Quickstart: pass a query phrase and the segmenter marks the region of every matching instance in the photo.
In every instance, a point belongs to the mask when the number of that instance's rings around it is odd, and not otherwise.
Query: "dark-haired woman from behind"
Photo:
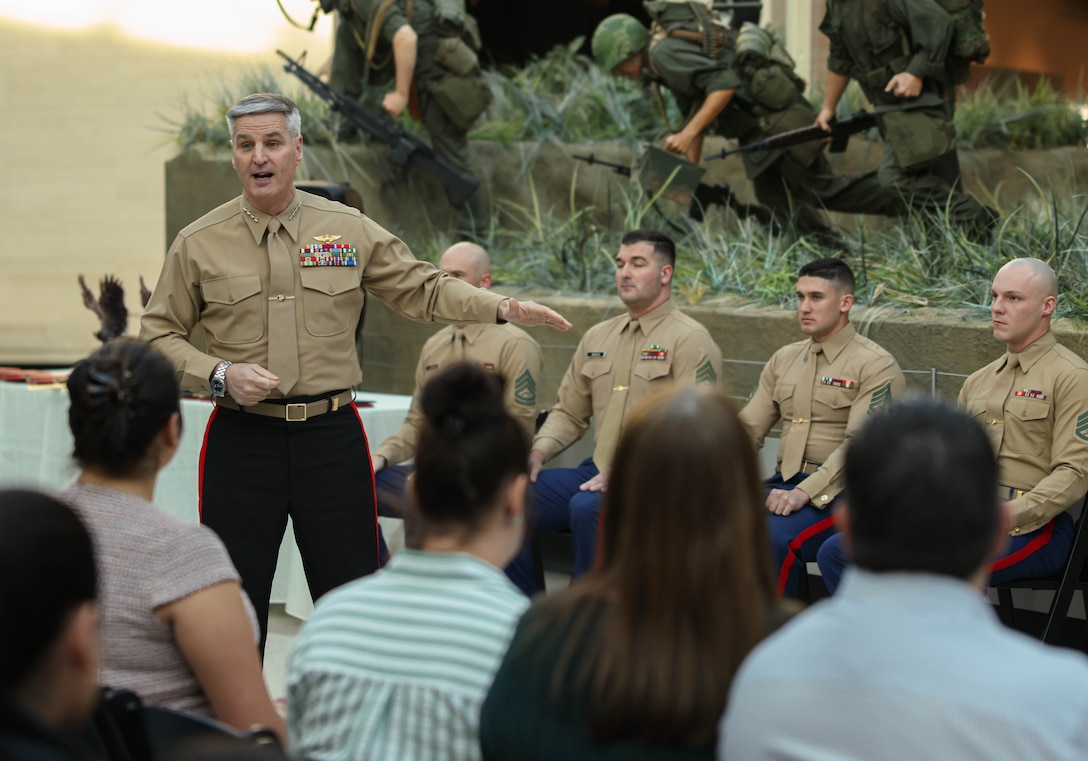
[[[0,758],[4,761],[79,761],[88,757],[71,742],[71,733],[85,725],[98,700],[97,675],[100,645],[96,570],[91,539],[71,509],[45,494],[22,490],[0,491]]]
[[[380,572],[348,584],[324,596],[298,635],[288,670],[288,720],[292,751],[310,761],[362,758],[436,761],[479,758],[478,723],[480,705],[518,619],[529,602],[501,571],[517,552],[523,539],[529,441],[522,424],[504,410],[502,377],[465,363],[437,373],[422,389],[421,405],[425,420],[417,446],[414,477],[408,487],[423,526],[421,549],[400,551]]]
[[[730,400],[712,389],[681,388],[644,400],[622,434],[605,498],[598,570],[566,590],[537,602],[523,617],[483,707],[480,732],[484,760],[658,759],[714,758],[718,723],[734,673],[753,646],[786,617],[775,604],[764,523],[763,492],[751,441]]]
[[[181,436],[180,391],[172,364],[144,343],[120,338],[105,345],[75,367],[67,383],[70,397],[69,422],[75,444],[74,456],[83,471],[75,484],[60,495],[81,516],[95,541],[100,569],[104,652],[100,679],[104,685],[132,690],[146,703],[210,716],[241,730],[260,724],[285,737],[285,726],[266,690],[257,645],[256,621],[225,548],[211,529],[175,518],[151,503],[158,473],[175,455]]]

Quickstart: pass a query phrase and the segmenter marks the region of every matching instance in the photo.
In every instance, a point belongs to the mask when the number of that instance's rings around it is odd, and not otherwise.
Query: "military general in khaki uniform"
[[[414,457],[423,419],[420,403],[422,387],[435,372],[454,363],[469,362],[498,373],[505,380],[505,408],[511,415],[522,423],[530,436],[534,433],[537,414],[537,386],[541,376],[542,355],[539,344],[523,330],[512,325],[460,324],[444,327],[424,344],[416,370],[413,400],[406,419],[397,431],[382,442],[374,452],[372,459],[375,472],[379,515],[406,518],[407,544],[413,546],[413,537],[418,533],[417,516],[407,519],[404,486],[413,466],[398,464]],[[490,288],[492,279],[490,258],[483,248],[473,243],[461,242],[449,247],[440,258],[438,267],[450,276],[484,289]]]
[[[768,481],[768,524],[780,594],[796,597],[798,580],[806,562],[816,559],[817,548],[835,531],[835,517],[829,508],[844,488],[845,445],[871,412],[904,393],[905,379],[895,358],[875,342],[857,334],[848,317],[854,302],[854,276],[848,265],[838,259],[820,259],[801,267],[796,287],[800,328],[809,338],[780,348],[764,366],[756,391],[740,414],[759,448],[778,419],[783,420],[775,473]]]
[[[416,258],[401,241],[355,209],[296,190],[293,177],[304,151],[298,107],[284,96],[262,93],[245,97],[228,111],[233,165],[243,189],[241,196],[220,206],[182,230],[172,244],[141,323],[141,337],[176,363],[184,389],[212,394],[215,403],[200,456],[200,517],[222,537],[266,632],[269,597],[281,539],[290,515],[313,597],[378,568],[378,548],[373,480],[366,438],[352,399],[352,390],[362,379],[354,335],[367,292],[416,321],[491,322],[502,320],[567,329],[570,324],[554,311],[530,302],[521,303],[452,278]],[[206,351],[189,342],[194,329],[200,323],[208,336]]]
[[[669,298],[676,254],[673,241],[658,231],[638,230],[625,234],[615,259],[617,289],[626,313],[593,326],[584,335],[562,380],[557,401],[533,441],[530,457],[530,479],[536,483],[533,492],[533,514],[536,528],[548,531],[571,530],[574,546],[574,578],[592,570],[596,559],[601,493],[606,488],[614,451],[625,419],[643,397],[674,383],[718,385],[722,354],[704,326],[677,310]],[[595,429],[594,454],[575,468],[542,469],[543,463],[572,445],[584,435],[592,419]],[[527,545],[506,571],[515,584],[530,594],[537,591],[531,547]]]
[[[1038,259],[1016,259],[1003,266],[996,275],[991,288],[991,312],[994,338],[1007,345],[1006,353],[965,380],[958,403],[986,428],[998,458],[1001,498],[1007,500],[1011,519],[1007,552],[990,564],[990,582],[1057,575],[1068,559],[1073,537],[1073,519],[1067,510],[1081,500],[1088,489],[1088,362],[1058,343],[1049,326],[1057,301],[1057,282],[1053,269]],[[828,543],[819,555],[820,569],[833,592],[846,563],[841,547]]]

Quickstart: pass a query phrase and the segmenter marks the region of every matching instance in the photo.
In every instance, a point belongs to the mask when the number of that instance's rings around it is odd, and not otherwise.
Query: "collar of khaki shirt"
[[[469,323],[459,328],[463,334],[467,343],[473,346],[484,331],[492,327],[502,327],[498,324],[488,323]],[[454,324],[454,329],[459,329]]]
[[[253,237],[255,245],[261,245],[271,216],[252,208],[243,195],[239,197],[239,213],[245,221]],[[286,231],[294,242],[298,242],[302,214],[300,209],[292,214],[301,203],[301,198],[296,190],[291,202],[281,215],[276,215],[280,221],[282,229]]]
[[[1050,350],[1055,346],[1057,342],[1054,334],[1050,330],[1016,355],[1021,369],[1026,372]],[[999,372],[1006,364],[1002,363],[996,368],[995,372]],[[1007,352],[1007,356],[1012,352]]]
[[[839,355],[856,335],[856,331],[849,321],[844,328],[821,342],[819,342],[828,363],[834,362]],[[816,343],[811,338],[809,344]]]
[[[640,328],[643,334],[648,336],[650,332],[668,316],[674,308],[670,298],[650,311],[637,318],[630,318],[629,314],[628,319],[638,319]]]

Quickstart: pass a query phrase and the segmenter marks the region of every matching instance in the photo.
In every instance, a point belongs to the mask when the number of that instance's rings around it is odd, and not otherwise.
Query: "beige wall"
[[[153,287],[162,262],[165,219],[164,163],[178,152],[166,130],[185,102],[202,103],[225,83],[236,86],[240,72],[276,66],[275,46],[297,54],[308,48],[311,62],[324,60],[330,51],[326,36],[291,30],[272,1],[229,0],[254,5],[254,21],[283,30],[264,53],[237,54],[143,42],[104,27],[81,31],[56,31],[0,18],[0,130],[4,145],[0,181],[0,364],[70,364],[96,346],[97,318],[82,306],[76,275],[83,272],[94,284],[105,273],[115,274],[124,282],[130,314],[139,310],[139,275]],[[130,317],[129,332],[137,331],[136,317]]]

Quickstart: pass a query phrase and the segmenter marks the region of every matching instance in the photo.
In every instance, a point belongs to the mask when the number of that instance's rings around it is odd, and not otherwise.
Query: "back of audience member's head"
[[[0,700],[27,704],[27,695],[40,720],[49,725],[71,727],[87,719],[97,699],[98,638],[97,633],[97,575],[90,536],[72,510],[52,497],[29,490],[0,490],[0,679]]]
[[[896,403],[875,414],[850,442],[846,459],[846,510],[849,523],[847,534],[855,563],[861,568],[879,572],[925,572],[969,579],[987,562],[1001,531],[1001,513],[997,498],[997,466],[991,445],[983,429],[967,414],[943,401],[918,398]]]
[[[152,442],[172,417],[180,412],[180,391],[174,368],[168,360],[145,343],[132,339],[117,339],[106,344],[76,365],[67,382],[70,399],[69,423],[75,442],[74,455],[80,466],[97,468],[112,476],[124,477],[133,475],[147,467],[158,467],[147,459]]]
[[[807,263],[801,267],[798,273],[798,277],[814,277],[824,279],[833,283],[842,294],[855,292],[855,279],[853,271],[841,258],[822,258]]]
[[[529,440],[525,430],[504,408],[504,382],[501,375],[461,362],[435,374],[423,387],[420,402],[425,420],[420,432],[415,458],[414,490],[418,510],[428,530],[467,530],[471,533],[487,522],[512,479],[528,473]]]
[[[715,389],[682,387],[644,399],[627,424],[618,445],[603,505],[601,542],[598,571],[572,587],[567,595],[571,600],[598,599],[603,606],[603,633],[595,652],[584,652],[580,637],[570,637],[557,661],[556,679],[570,672],[591,690],[591,738],[600,742],[633,739],[648,743],[698,748],[712,747],[730,683],[743,658],[765,634],[774,596],[763,506],[763,489],[751,440],[731,401]],[[561,608],[560,620],[571,613]],[[566,624],[552,619],[550,626]]]

